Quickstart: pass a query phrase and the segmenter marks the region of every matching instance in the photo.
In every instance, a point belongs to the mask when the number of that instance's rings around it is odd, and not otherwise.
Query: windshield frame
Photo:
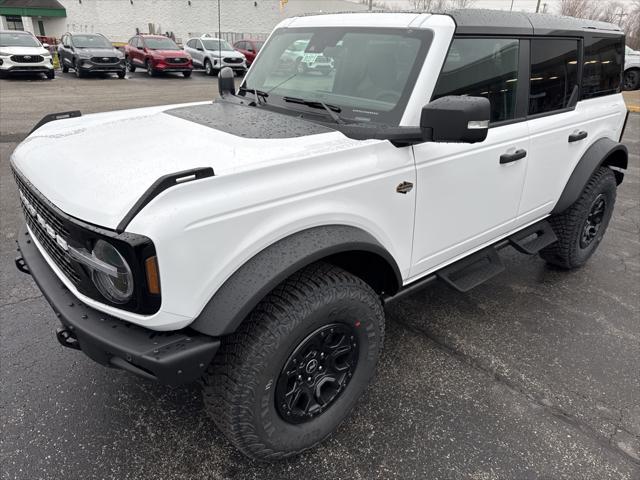
[[[34,36],[30,34],[26,33],[21,33],[17,31],[17,33],[10,32],[4,31],[6,32],[2,32],[2,35],[14,36],[15,35],[27,38],[29,38],[35,42],[35,45],[10,45],[9,44],[5,45],[0,40],[0,47],[3,48],[19,47],[26,48],[43,48],[39,40]]]
[[[90,48],[105,49],[114,48],[112,44],[106,38],[101,35],[97,34],[86,34],[76,34],[70,36],[71,45],[75,48]],[[75,40],[79,37],[96,37],[100,38],[105,42],[106,46],[81,46],[77,45]]]
[[[226,40],[220,39],[206,38],[202,38],[204,39],[200,39],[203,47],[207,51],[213,52],[222,51],[235,51],[232,45],[227,42]],[[206,41],[213,42],[217,42],[219,47],[213,48],[208,48],[205,44]],[[225,48],[226,45],[229,48]]]
[[[408,37],[421,39],[421,43],[399,99],[393,108],[386,111],[378,110],[366,120],[358,122],[358,118],[373,112],[372,108],[358,108],[340,104],[333,99],[310,96],[304,97],[304,100],[320,101],[340,107],[341,111],[340,116],[352,123],[360,123],[367,125],[399,126],[401,120],[413,91],[415,84],[427,58],[435,33],[430,29],[416,29],[397,27],[321,26],[309,27],[281,28],[274,30],[261,49],[261,54],[257,57],[248,73],[244,78],[240,86],[244,91],[239,93],[240,96],[252,96],[252,92],[255,87],[247,84],[250,80],[262,61],[267,61],[263,53],[279,35],[289,33],[314,33],[320,30],[335,30],[344,31],[343,35],[349,33],[402,35]],[[298,97],[310,92],[301,92],[286,94],[281,94],[274,91],[268,93],[268,104],[261,106],[276,107],[280,111],[298,116],[302,114],[311,118],[328,117],[327,113],[321,110],[284,101],[284,97]]]
[[[150,50],[159,51],[180,51],[182,50],[172,38],[162,36],[146,37],[141,36],[140,38],[142,39],[144,47]],[[167,41],[167,40],[173,44],[175,48],[154,48],[149,45],[149,42],[160,41]]]

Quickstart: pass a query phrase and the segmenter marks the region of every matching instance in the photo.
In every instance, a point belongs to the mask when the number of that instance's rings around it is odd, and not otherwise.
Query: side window
[[[520,40],[501,38],[455,38],[452,44],[434,91],[432,99],[450,95],[484,96],[490,100],[491,108],[491,122],[498,122],[515,118],[519,48]]]
[[[619,90],[623,68],[624,50],[624,43],[622,37],[609,38],[587,37],[584,42],[584,60],[582,80],[582,98],[586,99],[610,94],[617,93]]]
[[[190,48],[195,48],[194,43],[195,43],[194,40],[189,40],[188,42],[187,40],[186,46]]]
[[[566,108],[573,92],[578,83],[577,77],[578,41],[567,39],[531,39],[531,63],[529,105],[528,113],[531,115],[549,112]]]

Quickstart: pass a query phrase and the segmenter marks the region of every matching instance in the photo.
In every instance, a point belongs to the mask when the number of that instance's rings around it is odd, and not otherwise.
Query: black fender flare
[[[622,169],[626,169],[628,164],[628,151],[626,146],[609,138],[604,137],[594,142],[585,152],[574,169],[558,201],[550,214],[557,214],[563,212],[577,200],[591,177],[598,168],[603,165],[616,167]],[[620,184],[623,178],[623,173],[614,169],[617,183]]]
[[[370,234],[356,227],[337,225],[329,225],[310,228],[281,239],[258,253],[232,274],[211,298],[190,327],[199,332],[213,336],[219,336],[233,333],[241,323],[262,299],[280,283],[297,271],[315,262],[343,252],[368,252],[385,260],[393,272],[395,283],[398,289],[402,286],[402,277],[396,262],[388,251]]]

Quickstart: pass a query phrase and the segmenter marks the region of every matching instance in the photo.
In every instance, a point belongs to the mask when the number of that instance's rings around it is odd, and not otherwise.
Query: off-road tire
[[[372,378],[384,340],[384,313],[378,296],[364,281],[340,268],[324,263],[316,263],[291,276],[263,299],[235,333],[226,338],[202,380],[204,405],[208,414],[234,445],[247,456],[260,460],[276,460],[297,454],[318,444],[333,432],[353,408]],[[293,424],[284,420],[275,405],[277,383],[282,370],[292,353],[312,332],[337,322],[352,326],[358,346],[357,363],[350,380],[337,398],[321,413],[303,423]]]
[[[617,184],[613,171],[606,167],[599,167],[589,180],[577,201],[561,214],[552,215],[549,220],[559,241],[541,250],[540,255],[548,263],[564,269],[573,269],[583,266],[597,248],[603,237],[612,215],[616,197]],[[601,195],[605,196],[605,209],[600,226],[594,239],[585,247],[581,247],[581,238],[588,216],[595,201]]]
[[[635,69],[630,69],[625,72],[623,78],[623,89],[627,91],[631,91],[639,89],[640,84],[640,69],[634,68]]]

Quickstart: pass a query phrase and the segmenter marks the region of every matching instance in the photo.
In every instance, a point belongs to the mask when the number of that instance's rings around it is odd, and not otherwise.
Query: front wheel
[[[206,75],[211,76],[214,74],[213,68],[210,60],[208,59],[206,59],[204,64],[205,70]]]
[[[146,62],[146,69],[148,76],[152,77],[156,75],[156,71],[153,69],[152,62],[148,60]]]
[[[75,74],[77,78],[83,78],[84,76],[84,72],[78,67],[77,63],[74,63],[74,68]]]
[[[119,79],[124,79],[126,75],[126,71],[124,70],[117,72],[117,75]]]
[[[259,304],[234,334],[227,337],[203,379],[203,397],[207,412],[236,447],[249,457],[262,460],[273,460],[291,456],[316,445],[332,433],[351,411],[371,380],[383,344],[384,332],[384,315],[380,300],[374,291],[359,278],[337,267],[322,262],[301,270],[280,285]]]
[[[617,184],[613,171],[607,167],[600,167],[589,180],[578,200],[565,211],[560,214],[551,216],[549,220],[558,238],[557,242],[541,250],[540,256],[550,264],[566,269],[574,269],[582,266],[596,250],[604,235],[612,215],[616,197]]]
[[[192,71],[185,71],[183,72],[182,72],[184,77],[187,78],[191,77]]]
[[[47,79],[51,79],[50,80],[55,78],[55,70],[51,69],[46,74]]]

